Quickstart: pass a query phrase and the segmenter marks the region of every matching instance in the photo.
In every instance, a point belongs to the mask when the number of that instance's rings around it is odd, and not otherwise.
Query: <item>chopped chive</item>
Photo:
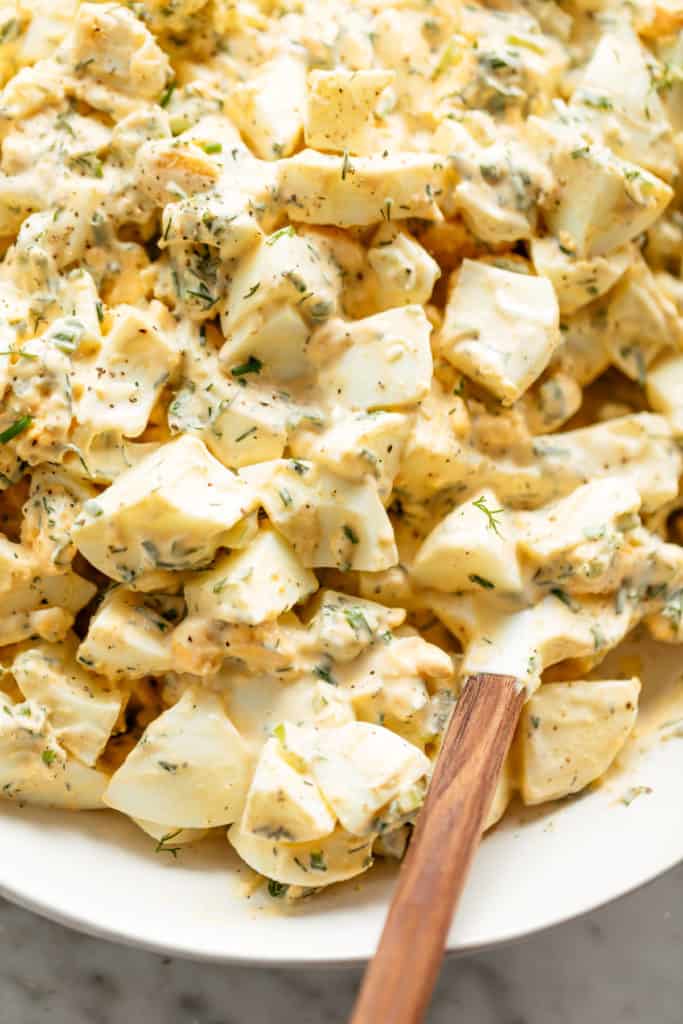
[[[332,685],[337,685],[337,682],[334,678],[329,667],[320,663],[314,667],[313,674],[320,679]]]
[[[290,225],[278,230],[266,239],[266,245],[270,246],[276,243],[281,238],[287,236],[291,237],[296,234],[294,227]]]
[[[572,611],[576,610],[570,596],[562,588],[552,588],[550,593],[559,600]]]
[[[312,870],[327,871],[327,866],[325,862],[324,853],[321,851],[311,851],[309,858],[310,866]]]
[[[446,45],[437,63],[432,72],[431,79],[435,80],[443,74],[454,60],[455,56],[455,40],[451,39]]]
[[[471,582],[476,584],[484,589],[495,589],[495,584],[489,580],[477,574],[470,574],[468,578]]]
[[[344,615],[347,621],[356,634],[359,634],[363,627],[369,636],[373,637],[373,631],[362,611],[358,608],[353,607],[344,609]]]
[[[24,415],[15,420],[10,426],[0,433],[0,444],[6,444],[30,427],[33,421],[31,415]]]
[[[231,369],[231,375],[235,377],[240,377],[252,373],[259,374],[263,366],[263,364],[261,360],[251,354],[246,362]]]
[[[281,898],[286,894],[289,888],[288,884],[281,883],[273,879],[268,879],[268,894],[273,898]]]
[[[32,360],[36,360],[39,358],[36,354],[24,352],[24,351],[20,349],[16,350],[12,349],[6,350],[0,350],[0,355],[15,355],[27,359]]]
[[[162,108],[166,108],[170,102],[171,99],[176,88],[176,83],[172,82],[166,89],[159,100],[159,104]]]
[[[79,74],[87,68],[91,64],[92,64],[96,58],[92,57],[90,58],[84,59],[77,62],[74,66],[74,70],[75,74]],[[57,120],[58,122],[63,115],[59,115]],[[71,135],[73,132],[71,129]]]
[[[602,96],[595,97],[585,96],[581,98],[581,102],[586,106],[600,110],[609,110],[613,109],[613,103],[608,97]]]

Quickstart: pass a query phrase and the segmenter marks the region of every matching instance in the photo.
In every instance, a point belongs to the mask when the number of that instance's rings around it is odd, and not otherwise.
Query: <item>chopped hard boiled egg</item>
[[[534,804],[580,791],[605,773],[625,743],[636,719],[640,683],[638,679],[584,681],[545,684],[524,707],[519,736],[521,760],[521,792],[525,803]]]
[[[683,24],[677,0],[499,4],[345,0],[84,2],[48,11],[45,0],[24,0],[0,14],[0,798],[59,808],[110,809],[131,818],[148,850],[183,860],[186,847],[218,828],[274,897],[298,898],[368,871],[375,855],[401,859],[423,803],[453,710],[470,673],[513,673],[525,688],[526,704],[486,824],[500,820],[514,794],[533,804],[578,792],[619,768],[619,754],[634,730],[640,684],[600,665],[640,623],[654,642],[682,643],[683,229],[680,182],[683,163]]]
[[[560,342],[558,302],[551,284],[545,278],[510,272],[487,263],[464,260],[448,303],[439,342],[442,353],[456,368],[484,386],[505,403],[510,404],[521,396],[546,367]]]

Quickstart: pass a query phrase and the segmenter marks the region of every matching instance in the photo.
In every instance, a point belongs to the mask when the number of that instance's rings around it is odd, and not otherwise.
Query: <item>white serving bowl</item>
[[[3,801],[0,805],[0,894],[39,913],[92,934],[175,955],[218,961],[289,965],[349,963],[370,957],[377,943],[391,892],[393,873],[387,866],[291,908],[264,895],[262,889],[248,897],[250,874],[219,835],[196,847],[183,849],[176,860],[167,853],[155,854],[153,841],[124,819],[109,813],[70,814],[22,808]],[[646,882],[683,859],[683,801],[681,797],[683,742],[671,727],[656,728],[683,711],[683,660],[677,648],[645,646],[645,718],[654,726],[650,736],[637,739],[604,784],[574,799],[537,809],[514,808],[482,844],[449,940],[450,951],[467,951],[515,939],[590,910]],[[633,645],[610,656],[609,671],[616,672],[631,659],[623,673],[632,674]]]

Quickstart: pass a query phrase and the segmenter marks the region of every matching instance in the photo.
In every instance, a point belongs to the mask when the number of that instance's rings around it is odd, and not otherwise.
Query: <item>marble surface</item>
[[[275,1024],[335,1024],[345,1022],[359,977],[357,970],[296,971],[247,969],[193,963],[161,957],[82,936],[0,901],[0,1024]],[[680,1024],[683,1020],[683,972],[680,967],[683,929],[683,865],[657,882],[595,913],[511,946],[448,962],[444,967],[429,1019],[430,1024],[595,1024]]]

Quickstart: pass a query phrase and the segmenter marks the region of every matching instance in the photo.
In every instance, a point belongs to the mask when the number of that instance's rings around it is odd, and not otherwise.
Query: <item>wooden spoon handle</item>
[[[418,1024],[423,1020],[438,973],[453,912],[482,833],[504,760],[508,752],[524,699],[524,692],[513,676],[478,674],[467,679],[451,720],[428,793],[400,873],[396,889],[375,957],[367,969],[350,1024]]]

